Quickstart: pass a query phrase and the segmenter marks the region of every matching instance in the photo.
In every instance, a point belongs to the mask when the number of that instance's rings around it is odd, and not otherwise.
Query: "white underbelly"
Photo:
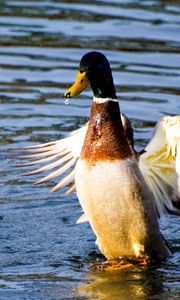
[[[147,234],[147,230],[144,215],[144,208],[141,199],[142,181],[138,176],[139,172],[137,163],[134,159],[130,158],[125,160],[119,160],[108,162],[98,162],[95,166],[91,166],[84,160],[79,160],[76,167],[75,183],[76,183],[77,194],[81,205],[86,215],[97,238],[97,244],[104,255],[108,258],[113,258],[121,256],[140,255],[140,252],[144,252],[144,246]]]

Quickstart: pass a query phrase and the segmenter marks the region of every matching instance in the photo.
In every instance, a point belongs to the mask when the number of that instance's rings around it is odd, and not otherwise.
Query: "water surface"
[[[65,105],[62,95],[66,89],[74,80],[81,55],[95,49],[106,54],[112,66],[113,74],[122,111],[128,115],[132,122],[135,131],[136,149],[142,149],[152,134],[154,126],[159,119],[166,115],[180,114],[179,84],[180,80],[180,10],[179,1],[100,0],[96,1],[20,1],[10,0],[0,2],[0,133],[0,150],[31,145],[65,137],[72,130],[80,127],[88,120],[92,95],[91,90],[86,90],[82,95],[71,101],[69,105]],[[51,183],[40,187],[32,186],[33,178],[21,176],[21,170],[13,166],[13,162],[3,151],[0,157],[0,223],[1,229],[0,240],[0,299],[49,299],[106,299],[110,300],[129,299],[180,299],[180,220],[175,217],[167,217],[161,224],[163,234],[171,247],[173,254],[168,260],[159,265],[150,268],[136,267],[132,269],[114,273],[91,271],[89,265],[102,259],[95,245],[95,238],[88,224],[74,225],[81,213],[81,209],[75,194],[65,197],[64,192],[48,193]]]

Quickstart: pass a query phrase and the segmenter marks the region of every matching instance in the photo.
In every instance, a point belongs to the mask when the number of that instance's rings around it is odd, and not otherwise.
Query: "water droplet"
[[[65,105],[69,105],[69,99],[67,97],[65,100]]]

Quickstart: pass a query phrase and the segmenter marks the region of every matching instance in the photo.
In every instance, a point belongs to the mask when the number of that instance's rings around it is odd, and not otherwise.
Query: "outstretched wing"
[[[21,159],[28,159],[28,163],[20,163],[19,166],[24,167],[38,165],[38,168],[33,170],[29,172],[24,173],[24,175],[33,175],[43,173],[50,170],[50,173],[34,183],[37,184],[45,183],[55,178],[59,177],[66,172],[68,173],[50,190],[52,191],[56,191],[69,184],[70,183],[74,183],[67,192],[68,193],[75,191],[74,176],[75,171],[74,167],[79,156],[83,145],[87,129],[87,123],[85,126],[79,129],[72,132],[71,135],[66,138],[48,143],[38,145],[30,147],[24,149],[20,149],[21,152],[25,152],[27,154],[18,158]]]
[[[153,137],[145,149],[144,153],[140,155],[139,161],[139,165],[146,182],[154,196],[159,215],[165,212],[172,212],[177,213],[180,211],[175,211],[172,201],[176,200],[178,201],[180,197],[180,116],[176,116],[174,117],[165,117],[157,124],[154,136]],[[50,191],[56,191],[66,186],[71,183],[74,184],[67,190],[66,194],[73,192],[75,190],[74,177],[75,171],[74,167],[79,156],[83,145],[88,125],[87,124],[83,127],[74,131],[66,138],[52,142],[38,145],[19,150],[24,153],[25,151],[26,155],[19,158],[28,159],[28,163],[20,163],[19,165],[24,167],[29,166],[34,166],[38,165],[38,168],[24,174],[25,175],[33,175],[43,173],[49,171],[49,174],[34,183],[37,184],[45,183],[62,175],[64,176]],[[133,139],[132,130],[130,123],[126,117],[122,115],[122,119],[125,131],[133,147]],[[86,220],[84,215],[77,221],[80,223]]]
[[[150,141],[145,149],[144,153],[140,155],[139,162],[139,166],[147,184],[149,188],[153,193],[156,204],[157,209],[160,216],[164,213],[168,212],[169,213],[180,214],[180,211],[175,209],[173,201],[180,201],[180,116],[176,116],[172,117],[168,116],[169,117],[165,117],[160,121],[157,124],[154,135]]]

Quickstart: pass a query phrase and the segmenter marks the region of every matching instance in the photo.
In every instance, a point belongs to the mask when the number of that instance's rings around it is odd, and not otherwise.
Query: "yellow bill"
[[[85,89],[89,86],[90,83],[87,77],[86,72],[80,73],[80,71],[78,71],[78,72],[75,83],[64,93],[64,95],[66,98],[70,98],[78,95]]]

